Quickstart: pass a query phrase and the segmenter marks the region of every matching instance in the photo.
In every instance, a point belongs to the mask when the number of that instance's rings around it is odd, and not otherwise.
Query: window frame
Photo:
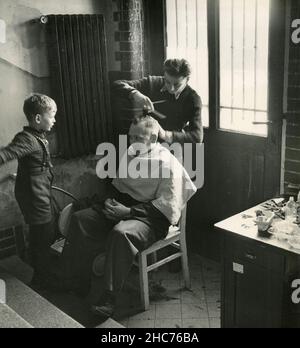
[[[269,120],[276,123],[281,121],[283,112],[283,90],[284,72],[281,68],[284,61],[284,52],[285,42],[278,41],[285,38],[285,30],[282,32],[286,19],[281,17],[285,11],[285,7],[280,0],[271,0],[270,5],[269,44],[268,50],[269,54],[268,75],[268,106],[267,111]],[[207,0],[208,46],[208,63],[209,85],[209,127],[204,129],[206,133],[217,132],[221,134],[233,134],[254,138],[258,140],[264,141],[266,137],[259,135],[224,129],[220,129],[220,47],[219,43],[220,39],[219,30],[219,0]],[[161,74],[163,62],[166,58],[167,31],[166,18],[166,0],[145,0],[146,8],[146,30],[148,38],[146,44],[149,54],[149,73],[156,75]],[[276,127],[269,124],[268,137],[272,137]],[[274,54],[279,57],[275,59],[270,59]],[[156,18],[155,23],[151,23],[152,18]]]

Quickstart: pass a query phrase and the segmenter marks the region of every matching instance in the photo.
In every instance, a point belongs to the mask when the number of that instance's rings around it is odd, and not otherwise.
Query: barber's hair
[[[158,133],[159,127],[158,121],[156,120],[152,117],[148,115],[144,116],[139,116],[134,118],[132,123],[133,125],[137,125],[142,124],[143,127],[153,130],[154,135],[155,134]]]
[[[42,114],[48,111],[55,110],[57,110],[57,107],[55,101],[51,98],[45,95],[37,93],[32,93],[26,98],[24,102],[23,109],[25,115],[28,120],[30,121],[38,114]]]
[[[165,72],[174,77],[189,77],[191,74],[191,67],[189,62],[185,59],[169,59],[164,62],[164,72]]]

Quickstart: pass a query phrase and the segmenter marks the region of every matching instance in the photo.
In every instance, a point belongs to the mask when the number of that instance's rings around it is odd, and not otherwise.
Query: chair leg
[[[191,282],[189,269],[187,253],[187,249],[185,241],[181,241],[181,250],[182,254],[181,256],[182,270],[185,284],[185,288],[190,289],[191,289]]]
[[[151,263],[153,264],[157,262],[157,252],[154,252],[150,254],[151,259]],[[159,270],[156,268],[151,272],[156,272]]]
[[[145,311],[149,309],[149,284],[148,280],[147,263],[147,258],[146,254],[142,253],[139,256],[139,268],[140,288],[140,292],[142,307]]]
[[[6,302],[6,284],[4,280],[0,279],[0,304],[5,304]]]

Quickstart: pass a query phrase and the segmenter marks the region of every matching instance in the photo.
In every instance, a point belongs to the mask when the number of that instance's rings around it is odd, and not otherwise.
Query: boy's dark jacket
[[[11,160],[18,159],[18,169],[15,190],[15,195],[20,208],[27,224],[36,225],[48,223],[52,220],[51,203],[51,186],[52,180],[51,163],[48,142],[44,133],[29,127],[24,127],[24,130],[16,135],[12,142],[6,147],[0,150],[0,165]]]

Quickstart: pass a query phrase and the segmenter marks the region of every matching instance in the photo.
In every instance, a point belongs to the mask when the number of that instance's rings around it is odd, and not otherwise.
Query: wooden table
[[[261,236],[254,221],[256,217],[255,210],[265,210],[260,205],[233,216],[215,225],[215,228],[222,232],[222,278],[221,321],[222,327],[300,327],[300,305],[292,302],[292,295],[298,289],[292,288],[292,282],[296,279],[300,279],[300,251],[293,248],[285,241],[281,241],[274,235],[267,237]],[[274,220],[274,226],[283,220],[278,219]],[[295,224],[296,232],[300,234],[300,229]]]

